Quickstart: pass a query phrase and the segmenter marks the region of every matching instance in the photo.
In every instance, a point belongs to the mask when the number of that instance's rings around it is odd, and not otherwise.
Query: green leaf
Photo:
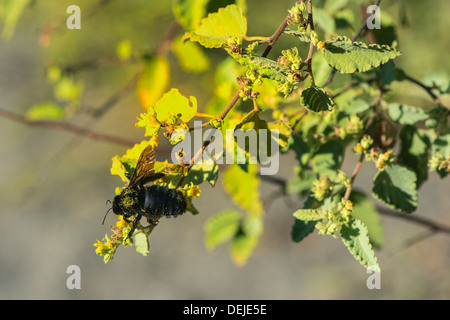
[[[322,209],[300,209],[293,213],[294,217],[300,220],[305,221],[318,221],[326,218],[328,214],[328,210]]]
[[[301,42],[305,42],[309,43],[311,39],[309,39],[311,38],[304,33],[299,31],[289,29],[285,29],[283,32],[286,34],[292,35],[299,39]]]
[[[247,216],[242,222],[241,226],[239,230],[233,239],[231,246],[231,253],[234,263],[240,266],[246,263],[257,244],[260,236],[263,230],[263,222],[262,217],[258,216]]]
[[[433,140],[432,151],[433,154],[438,153],[445,157],[449,154],[450,154],[450,133],[443,133],[439,135],[438,135],[434,141]]]
[[[225,210],[221,212],[208,219],[205,225],[205,244],[208,250],[212,250],[221,244],[232,239],[236,234],[239,228],[240,223],[241,215],[238,211],[232,210]]]
[[[174,116],[178,116],[181,120],[185,122],[189,122],[194,116],[197,111],[197,100],[195,97],[191,96],[188,98],[184,96],[176,89],[172,89],[166,93],[159,99],[154,108],[155,113],[157,118],[159,122],[163,122],[169,119]]]
[[[127,150],[126,154],[121,157],[117,156],[113,157],[112,161],[111,174],[114,175],[118,175],[122,180],[126,184],[128,184],[130,178],[134,172],[138,159],[143,150],[151,143],[145,140],[140,143],[135,145],[131,148]]]
[[[238,233],[234,238],[231,245],[231,254],[233,261],[236,265],[241,266],[245,264],[250,256],[253,250],[256,246],[259,240],[258,236],[242,233]]]
[[[395,209],[404,212],[409,213],[415,210],[417,206],[416,174],[411,170],[398,164],[394,164],[381,171],[379,171],[375,177],[372,190],[374,197]]]
[[[323,30],[327,33],[332,33],[334,32],[336,28],[335,21],[329,13],[321,8],[316,7],[315,6],[313,10],[314,14],[314,24],[321,28]]]
[[[0,16],[4,22],[3,27],[2,36],[4,40],[9,40],[13,35],[18,21],[22,13],[25,8],[32,0],[4,0],[0,2]]]
[[[368,232],[366,227],[359,219],[354,219],[351,223],[342,225],[341,232],[342,241],[349,251],[355,258],[358,261],[367,269],[372,271],[379,272],[380,270],[376,257],[371,244],[369,240]]]
[[[390,117],[393,121],[397,122],[403,125],[412,125],[419,121],[425,120],[429,117],[427,113],[422,109],[411,106],[395,103],[393,103],[388,105],[388,113]]]
[[[294,242],[298,242],[302,241],[305,237],[312,233],[315,229],[316,221],[305,221],[297,219],[295,219],[294,224],[292,228],[291,235],[291,237]]]
[[[177,57],[183,69],[188,72],[197,73],[203,72],[209,69],[210,63],[209,59],[198,44],[193,42],[188,41],[184,42],[181,37],[177,37],[172,43],[172,49]]]
[[[245,132],[248,130],[255,130],[257,138],[258,138],[256,152],[258,156],[263,154],[265,152],[264,156],[269,156],[278,151],[280,147],[286,147],[289,139],[292,133],[292,129],[288,121],[276,122],[267,122],[259,118],[259,110],[254,109],[243,118],[240,123],[236,125],[235,130],[240,129]],[[243,145],[244,141],[238,141],[237,146],[240,150],[246,151],[247,157],[252,157],[255,155],[249,154],[251,148],[250,143]],[[260,130],[266,130],[266,140],[261,140]],[[278,139],[276,140],[272,138],[272,130],[278,130]]]
[[[248,173],[242,170],[239,165],[235,164],[228,167],[224,173],[223,178],[224,188],[231,196],[234,202],[240,206],[243,209],[254,215],[262,215],[263,209],[260,199],[259,186],[260,180],[257,175],[258,167],[257,165],[248,165]]]
[[[235,5],[230,5],[225,8],[220,8],[217,13],[211,13],[201,21],[200,25],[196,26],[194,30],[185,34],[184,38],[189,38],[193,41],[197,41],[206,48],[216,48],[220,47],[231,37],[237,37],[241,38],[245,36],[247,31],[247,22],[241,8]]]
[[[66,115],[65,110],[60,106],[56,104],[52,103],[44,103],[38,104],[33,106],[27,111],[26,118],[32,121],[48,120],[55,121],[59,121],[64,119]]]
[[[314,78],[315,84],[319,87],[323,86],[328,79],[332,72],[332,69],[328,64],[324,58],[323,55],[318,52],[314,52],[316,53],[313,56],[312,63],[312,67]]]
[[[244,55],[238,57],[237,60],[241,65],[250,67],[252,70],[256,70],[264,78],[274,80],[280,83],[284,83],[288,81],[288,76],[290,71],[288,67],[278,65],[276,61],[266,58],[257,56],[252,56]]]
[[[385,45],[382,46],[374,44],[370,46],[360,42],[353,42],[349,39],[345,37],[339,37],[334,41],[326,42],[322,52],[329,65],[340,73],[345,73],[364,72],[377,67],[402,54],[397,50]]]
[[[184,29],[189,31],[193,29],[200,24],[201,20],[205,15],[207,11],[207,6],[210,0],[174,0],[173,3],[172,9],[175,17],[179,24],[183,26]]]
[[[399,162],[410,168],[416,173],[417,179],[417,186],[419,186],[428,178],[428,169],[427,165],[429,156],[429,152],[431,148],[431,144],[429,135],[425,131],[416,129],[414,126],[406,125],[402,130],[400,134],[401,146],[399,157]]]
[[[313,167],[313,171],[320,176],[328,175],[330,171],[337,171],[341,166],[343,161],[344,155],[345,150],[343,145],[340,141],[333,139],[335,140],[330,140],[324,144],[320,146],[319,150],[317,151],[311,159],[311,163]]]
[[[205,181],[207,181],[214,187],[217,180],[219,171],[219,167],[215,161],[211,157],[210,159],[204,160],[200,162],[193,165],[186,178],[184,184],[190,184],[191,182],[196,185],[198,185]]]
[[[140,253],[144,256],[147,256],[149,252],[149,243],[147,235],[144,233],[137,233],[134,237],[134,243],[136,247],[136,252]]]
[[[303,90],[301,94],[301,101],[304,106],[311,111],[317,112],[324,111],[330,111],[333,109],[334,103],[332,99],[325,91],[320,88],[316,86],[311,87]]]
[[[369,238],[371,243],[374,247],[379,248],[383,246],[385,238],[384,237],[384,232],[379,213],[377,209],[371,200],[362,193],[356,191],[352,191],[350,199],[354,204],[352,215],[355,218],[359,220],[367,227],[368,231]]]
[[[67,101],[71,102],[78,103],[80,98],[83,91],[84,86],[82,82],[75,82],[72,78],[66,77],[62,77],[55,85],[54,90],[54,94],[57,99],[63,101]]]
[[[125,61],[125,60],[129,59],[132,53],[132,45],[130,40],[126,39],[119,42],[116,48],[116,53],[117,55],[120,59]]]
[[[170,75],[170,68],[167,59],[160,57],[153,57],[146,63],[140,76],[137,83],[137,91],[140,102],[142,106],[146,110],[154,106],[156,102],[160,99],[162,95],[166,90],[169,83]]]

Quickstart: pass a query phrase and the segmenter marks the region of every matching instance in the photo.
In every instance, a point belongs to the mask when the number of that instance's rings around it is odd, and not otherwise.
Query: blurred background
[[[200,213],[162,221],[150,237],[150,254],[145,258],[132,249],[120,247],[113,260],[106,265],[95,253],[94,243],[110,231],[107,224],[114,224],[116,218],[111,215],[101,224],[104,215],[109,206],[104,203],[113,198],[115,187],[122,185],[119,177],[110,175],[111,157],[125,153],[125,146],[85,138],[62,131],[31,127],[0,117],[0,299],[450,299],[450,234],[440,233],[427,236],[429,228],[403,219],[381,215],[385,232],[385,247],[376,251],[381,270],[381,290],[367,290],[366,281],[369,276],[340,241],[312,234],[300,243],[291,242],[290,233],[294,219],[292,214],[303,202],[294,196],[276,197],[266,208],[265,229],[259,244],[245,266],[236,267],[230,259],[228,244],[210,252],[204,246],[204,222],[213,214],[223,209],[235,207],[222,187],[220,177],[215,189],[203,183],[201,198],[194,200]],[[54,87],[47,75],[48,65],[71,66],[116,55],[117,44],[126,38],[132,45],[133,51],[152,52],[174,21],[170,1],[96,1],[29,1],[15,21],[8,21],[15,27],[11,35],[4,31],[0,43],[0,108],[24,115],[33,105],[54,100]],[[395,62],[410,75],[421,80],[448,76],[450,41],[448,34],[450,2],[437,0],[386,1],[381,2],[381,12],[396,22],[400,48],[404,54]],[[139,66],[132,63],[113,63],[107,66],[79,68],[72,75],[84,87],[79,104],[84,111],[99,106],[126,85]],[[102,133],[118,136],[137,142],[142,141],[144,130],[135,127],[136,117],[143,111],[135,91],[131,90],[100,118],[93,121],[89,114],[80,112],[70,119],[71,123]],[[183,94],[197,96],[199,107],[205,106],[213,94],[214,66],[227,55],[222,50],[214,49],[207,52],[213,68],[201,74],[185,73],[172,53],[167,54],[171,65],[170,87],[179,88]],[[450,227],[449,202],[450,180],[440,178],[434,172],[420,189],[418,209],[413,215]],[[294,0],[265,1],[247,0],[248,35],[270,36],[285,17]],[[432,102],[425,92],[412,84],[394,82],[392,88],[398,99],[420,107],[433,106]],[[75,3],[81,7],[81,30],[66,29],[67,7]],[[365,164],[354,185],[369,194],[375,169]],[[70,290],[66,287],[67,269],[72,264],[81,268],[81,290]],[[281,159],[282,165],[277,177],[284,179],[292,177],[295,157],[290,153]],[[276,185],[264,182],[260,185],[262,199],[266,199],[279,189]],[[349,151],[342,169],[348,173],[352,171],[357,159]],[[355,31],[361,22],[361,12],[353,5]],[[288,42],[282,37],[273,51],[273,56]],[[7,23],[3,20],[0,25],[4,30]],[[52,33],[45,31],[51,25]]]

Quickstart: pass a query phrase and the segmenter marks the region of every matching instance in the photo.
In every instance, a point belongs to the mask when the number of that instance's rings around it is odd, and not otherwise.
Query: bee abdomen
[[[187,206],[186,201],[182,193],[175,189],[171,189],[158,185],[154,185],[149,187],[145,187],[144,197],[144,211],[149,214],[153,214],[157,215],[161,214],[168,217],[173,216],[177,216],[185,212]]]

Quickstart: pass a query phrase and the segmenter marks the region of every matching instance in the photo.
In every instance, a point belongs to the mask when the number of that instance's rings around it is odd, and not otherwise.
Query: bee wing
[[[155,152],[152,145],[148,145],[142,152],[140,156],[136,165],[135,171],[131,179],[128,187],[134,187],[132,186],[142,185],[147,182],[161,178],[164,175],[160,173],[155,174],[154,166],[156,158]]]

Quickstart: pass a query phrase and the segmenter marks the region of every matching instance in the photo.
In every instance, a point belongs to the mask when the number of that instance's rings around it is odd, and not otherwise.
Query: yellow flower
[[[186,196],[191,197],[199,198],[198,197],[200,196],[201,192],[200,188],[196,185],[195,185],[191,182],[190,186],[187,188],[186,192]]]
[[[361,144],[358,143],[354,148],[355,151],[357,151],[355,152],[359,154],[363,153],[363,149],[361,145]]]
[[[96,253],[96,254],[100,255],[105,254],[103,253],[107,251],[107,250],[106,246],[101,241],[97,239],[97,243],[92,244],[96,247],[97,247],[95,251]]]
[[[128,223],[124,220],[122,215],[120,215],[117,222],[116,221],[116,226],[121,229],[125,227],[125,225],[126,227]]]

